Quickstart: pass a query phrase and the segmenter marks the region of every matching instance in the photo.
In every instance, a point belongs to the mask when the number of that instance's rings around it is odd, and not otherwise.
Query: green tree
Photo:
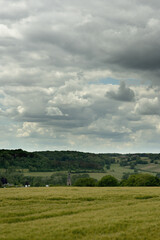
[[[63,173],[55,173],[53,174],[52,174],[50,178],[48,183],[52,185],[66,185],[67,181],[67,174]]]
[[[73,186],[77,180],[81,178],[89,178],[89,174],[85,173],[83,174],[72,174],[71,176],[71,180]]]
[[[98,182],[98,186],[118,186],[119,185],[118,180],[114,177],[110,175],[109,175],[102,177],[102,179]]]
[[[129,176],[129,178],[125,181],[125,185],[128,186],[159,186],[160,184],[160,180],[159,178],[149,174],[136,174]]]
[[[92,187],[96,185],[97,180],[93,178],[80,178],[76,180],[74,185],[77,186],[88,186]]]

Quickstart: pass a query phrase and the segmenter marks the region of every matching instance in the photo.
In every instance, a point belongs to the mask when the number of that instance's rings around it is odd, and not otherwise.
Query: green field
[[[100,180],[103,176],[107,175],[111,175],[115,177],[120,180],[121,180],[121,179],[123,175],[123,173],[129,172],[130,173],[134,173],[134,170],[126,167],[122,167],[118,165],[120,164],[111,164],[111,166],[109,170],[105,169],[106,172],[99,173],[101,172],[94,173],[90,173],[90,172],[87,174],[91,175],[89,176],[98,180]],[[43,177],[49,177],[56,172],[33,172],[25,171],[27,172],[23,172],[24,176],[29,176],[38,177],[36,176]],[[59,173],[64,173],[64,171],[59,171]]]
[[[153,173],[160,173],[160,164],[157,164],[151,163],[149,164],[139,164],[135,167],[138,169],[144,172]]]
[[[110,169],[105,169],[106,172],[99,173],[101,172],[93,173],[88,173],[90,176],[91,177],[96,179],[99,180],[104,176],[107,175],[111,175],[120,180],[122,179],[123,173],[134,173],[134,170],[129,168],[130,167],[125,167],[121,166],[118,164],[111,164]],[[160,171],[159,166],[159,164],[154,164],[140,165],[141,164],[137,165],[137,168],[139,172],[143,172],[151,174],[156,175],[156,171],[157,173]],[[49,177],[56,172],[32,172],[26,171],[22,173],[24,174],[24,176],[42,177]],[[68,172],[63,171],[59,171],[59,173],[65,172],[66,173]]]
[[[3,240],[26,240],[73,240],[77,239],[92,240],[143,240],[160,240],[160,188],[156,187],[141,187],[137,188],[131,187],[100,188],[96,187],[90,188],[66,187],[52,187],[50,188],[6,188],[0,189],[0,239]]]
[[[123,175],[123,173],[133,173],[134,175],[134,169],[131,169],[127,166],[123,167],[118,164],[111,164],[111,166],[109,170],[106,170],[106,174],[104,175],[111,175],[118,179],[119,180],[121,180]],[[137,168],[139,173],[144,172],[149,174],[156,175],[155,166],[156,164],[154,164],[150,165],[152,164],[143,165],[145,164],[141,165],[139,163],[138,167],[135,167],[136,170]],[[151,170],[153,170],[153,166],[151,169],[150,166],[154,165],[154,171]],[[157,169],[159,168],[158,163],[157,165]],[[145,168],[145,172],[144,170],[143,168]],[[148,168],[146,167],[149,166]],[[157,172],[158,174],[158,169]]]
[[[130,167],[123,167],[118,164],[111,164],[111,166],[109,170],[107,170],[107,175],[111,175],[120,180],[121,180],[121,179],[123,175],[123,173],[134,173],[134,170],[129,168]]]
[[[53,174],[57,172],[26,172],[22,174],[24,174],[24,176],[39,177],[49,177]],[[64,171],[60,171],[59,173],[63,173],[62,172],[64,173]]]

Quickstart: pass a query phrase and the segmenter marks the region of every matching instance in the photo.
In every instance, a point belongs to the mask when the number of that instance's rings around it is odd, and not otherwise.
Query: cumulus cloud
[[[134,91],[131,89],[127,87],[126,88],[125,82],[122,81],[120,84],[120,85],[117,92],[111,91],[106,93],[106,97],[107,96],[112,99],[114,99],[120,101],[125,101],[129,102],[134,101],[135,97]]]
[[[138,112],[139,114],[146,115],[160,115],[160,102],[158,98],[159,97],[156,97],[152,99],[143,98],[141,99],[140,100],[136,105],[135,108],[135,112]]]
[[[62,116],[63,115],[61,111],[56,107],[48,107],[47,110],[47,115],[52,116]]]

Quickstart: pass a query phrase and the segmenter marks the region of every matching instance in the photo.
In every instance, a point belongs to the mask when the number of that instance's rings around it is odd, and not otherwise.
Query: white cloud
[[[22,106],[18,106],[17,109],[18,113],[22,114],[22,112],[23,114],[25,110]]]
[[[16,38],[18,39],[22,37],[20,33],[19,33],[17,29],[12,28],[8,28],[6,25],[2,24],[0,24],[0,36],[1,38],[5,37],[3,38],[7,37],[11,37]]]
[[[136,112],[143,115],[160,115],[160,103],[158,97],[156,97],[152,99],[143,98],[141,99],[140,100],[136,105],[135,108],[135,112]]]
[[[62,116],[63,115],[61,111],[56,107],[48,107],[47,110],[47,115],[52,116]]]
[[[37,127],[37,123],[28,122],[24,122],[22,128],[19,128],[17,131],[17,137],[28,137],[35,131]]]

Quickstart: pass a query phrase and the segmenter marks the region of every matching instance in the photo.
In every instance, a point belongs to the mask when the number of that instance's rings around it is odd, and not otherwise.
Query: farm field
[[[97,172],[99,173],[88,173],[90,177],[95,178],[95,179],[100,180],[103,176],[107,175],[111,175],[113,176],[119,180],[121,180],[123,173],[134,173],[134,170],[127,167],[119,166],[119,164],[111,164],[110,169],[105,169],[106,172],[101,172],[103,173]],[[56,172],[30,172],[25,171],[24,173],[23,171],[24,176],[42,177],[49,177]],[[142,165],[138,165],[139,171],[139,172],[143,172],[144,171],[143,168],[145,168],[145,172],[148,173],[155,175],[157,175],[151,171],[153,168],[152,166],[152,169],[148,168],[147,170],[147,166]],[[68,173],[64,171],[63,171],[59,171],[59,173]],[[154,171],[155,169],[155,164],[151,164],[154,166]]]
[[[123,173],[134,173],[134,170],[126,167],[119,166],[119,164],[111,164],[110,169],[105,169],[106,172],[104,173],[105,172],[101,173],[89,173],[90,177],[94,178],[98,180],[100,180],[103,176],[108,175],[109,175],[113,176],[119,180],[121,180],[121,179],[123,175]]]
[[[37,177],[49,177],[53,174],[57,172],[25,172],[23,173],[25,177],[26,176]],[[59,172],[62,173],[62,172],[63,171]]]
[[[98,180],[100,180],[103,176],[107,175],[111,175],[115,177],[120,180],[122,178],[123,174],[123,173],[127,172],[134,173],[134,170],[132,169],[126,168],[128,167],[122,167],[118,165],[120,164],[111,164],[110,170],[106,169],[105,168],[106,172],[102,172],[92,173],[89,172],[90,177],[94,178]],[[32,172],[26,171],[22,173],[25,175],[23,176],[44,177],[49,177],[56,172]],[[59,171],[59,173],[68,173],[64,171],[63,171]]]
[[[26,176],[41,177],[49,177],[53,174],[58,172],[25,172],[27,173],[23,173],[25,177]],[[108,174],[106,171],[106,173],[102,172],[104,173],[88,173],[90,177],[94,178],[98,180],[99,180],[104,176]],[[68,174],[68,172],[60,171],[57,173],[64,173]],[[74,175],[74,173],[71,174]]]
[[[145,172],[152,173],[160,173],[160,164],[157,164],[152,163],[148,164],[145,165],[143,164],[139,164],[135,167],[138,169]]]
[[[125,167],[121,166],[118,164],[111,164],[111,166],[109,170],[106,170],[107,174],[107,175],[111,175],[120,180],[121,180],[121,179],[123,175],[123,173],[134,173],[134,170],[129,168],[130,167]]]
[[[48,188],[6,188],[0,189],[0,240],[30,239],[39,240],[70,240],[74,239],[95,240],[143,240],[160,240],[160,188],[156,187],[108,187],[101,188],[95,187],[91,188],[83,187],[52,187]]]

